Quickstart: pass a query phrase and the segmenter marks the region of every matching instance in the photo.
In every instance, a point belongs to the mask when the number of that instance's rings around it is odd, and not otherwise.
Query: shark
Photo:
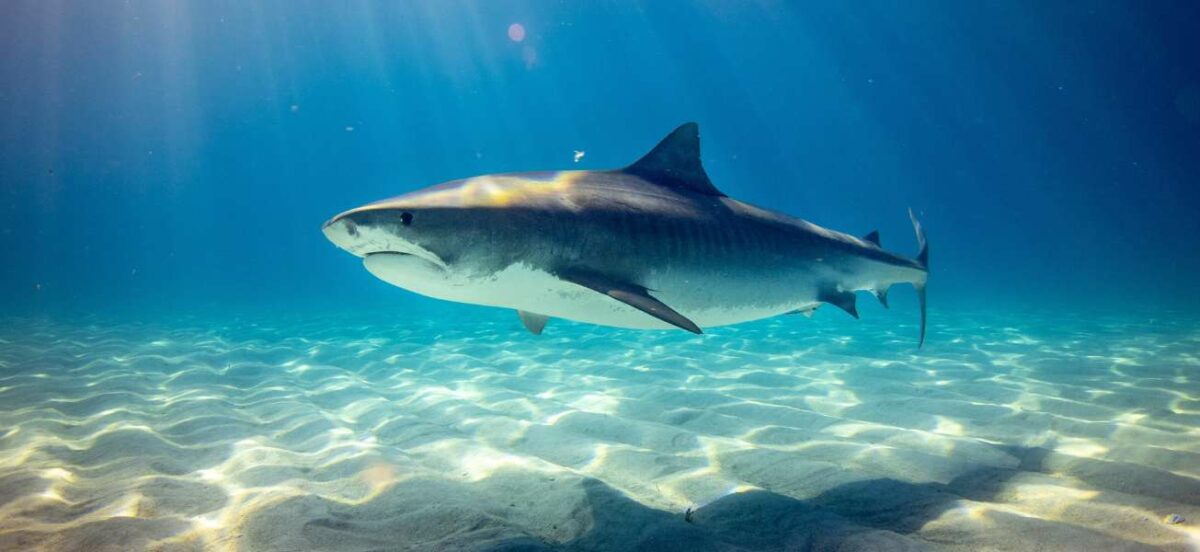
[[[323,223],[323,233],[333,244],[361,259],[366,271],[387,283],[440,300],[513,309],[529,332],[540,335],[551,318],[630,329],[680,329],[697,334],[712,328],[787,314],[811,315],[820,305],[833,305],[858,319],[857,292],[871,292],[886,308],[889,288],[902,283],[915,287],[920,313],[919,348],[925,341],[929,249],[923,227],[909,208],[919,248],[914,258],[883,250],[877,230],[857,237],[731,198],[713,184],[701,163],[699,125],[687,122],[673,131],[636,162],[620,169],[504,173],[454,180],[348,210]]]

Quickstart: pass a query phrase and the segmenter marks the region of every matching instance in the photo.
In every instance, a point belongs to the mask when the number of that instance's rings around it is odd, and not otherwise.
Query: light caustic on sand
[[[770,321],[697,337],[668,332],[623,332],[563,324],[558,336],[527,337],[506,318],[458,329],[428,323],[326,318],[275,326],[55,324],[11,319],[0,338],[0,549],[136,549],[170,545],[184,550],[369,549],[404,543],[431,549],[510,541],[589,549],[620,548],[658,538],[769,549],[802,539],[853,548],[1024,549],[1049,543],[1066,550],[1109,546],[1186,548],[1199,538],[1192,520],[1200,519],[1200,333],[1188,324],[1130,326],[1115,322],[1029,323],[1021,331],[999,316],[944,316],[936,334],[951,337],[917,354],[911,347],[911,328],[868,323],[857,326]]]

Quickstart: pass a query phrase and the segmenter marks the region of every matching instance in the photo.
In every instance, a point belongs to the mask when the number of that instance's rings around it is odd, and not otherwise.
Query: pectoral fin
[[[549,320],[549,316],[528,312],[521,310],[516,310],[524,326],[532,333],[539,336],[543,331],[545,326]]]
[[[608,296],[658,319],[698,335],[704,332],[693,322],[665,304],[651,296],[644,287],[634,284],[618,281],[603,275],[570,271],[559,272],[560,278]]]

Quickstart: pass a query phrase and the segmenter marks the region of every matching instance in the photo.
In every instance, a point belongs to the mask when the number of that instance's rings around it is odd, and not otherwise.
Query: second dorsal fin
[[[712,184],[701,163],[700,154],[698,125],[692,121],[682,125],[660,141],[658,145],[633,164],[625,168],[623,172],[638,176],[650,182],[663,186],[687,190],[696,193],[717,196],[725,195]]]
[[[863,240],[871,243],[878,247],[881,246],[878,230],[873,230],[862,238]]]

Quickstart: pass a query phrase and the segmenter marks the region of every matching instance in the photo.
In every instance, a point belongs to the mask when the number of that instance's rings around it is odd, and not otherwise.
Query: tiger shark
[[[877,230],[859,238],[728,197],[712,184],[701,163],[698,125],[689,122],[677,128],[634,164],[617,170],[534,172],[485,175],[448,182],[346,211],[324,223],[323,232],[334,244],[360,258],[368,272],[389,284],[442,300],[515,309],[527,330],[540,335],[550,317],[632,329],[681,329],[698,334],[704,329],[792,313],[809,315],[822,304],[832,304],[857,318],[856,291],[872,292],[886,307],[889,287],[900,282],[914,285],[919,301],[921,346],[925,339],[928,248],[923,228],[909,209],[920,252],[911,258],[882,249]]]

